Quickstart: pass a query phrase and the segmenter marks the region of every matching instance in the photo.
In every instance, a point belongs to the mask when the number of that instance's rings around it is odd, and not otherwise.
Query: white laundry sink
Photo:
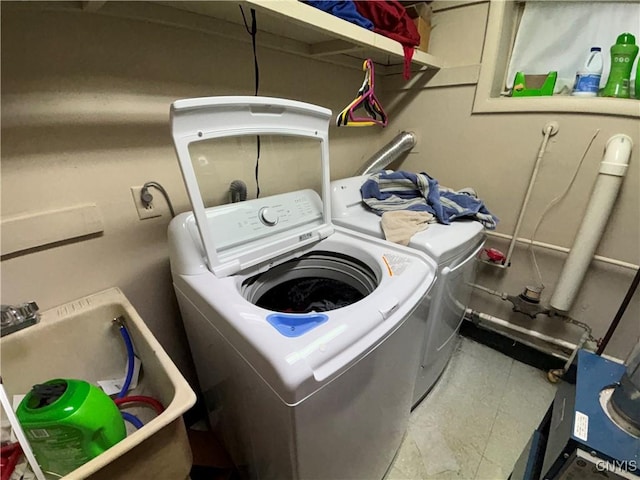
[[[138,386],[128,395],[148,395],[160,401],[166,409],[157,417],[152,410],[142,407],[138,410],[130,410],[146,423],[142,428],[129,434],[126,438],[87,463],[66,475],[65,479],[125,480],[149,478],[165,479],[187,479],[191,468],[192,458],[182,414],[195,404],[196,397],[191,388],[119,288],[112,288],[43,312],[38,324],[3,337],[0,344],[2,379],[9,396],[27,393],[33,385],[53,378],[69,378],[82,379],[94,384],[99,380],[123,377],[127,358],[124,344],[118,330],[111,320],[123,315],[142,365]]]

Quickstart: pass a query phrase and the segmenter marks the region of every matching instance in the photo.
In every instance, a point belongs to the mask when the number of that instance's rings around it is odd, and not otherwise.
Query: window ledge
[[[573,113],[598,114],[640,118],[640,100],[598,97],[584,98],[567,96],[539,97],[502,97],[496,98],[486,97],[481,99],[476,98],[473,110],[474,113],[491,113],[542,112]]]
[[[516,2],[506,2],[502,0],[491,0],[490,4],[487,30],[480,73],[472,113],[505,113],[546,112],[596,114],[640,118],[640,100],[597,97],[586,98],[561,95],[549,97],[501,97],[500,93],[504,87],[504,78],[517,23],[520,5]]]

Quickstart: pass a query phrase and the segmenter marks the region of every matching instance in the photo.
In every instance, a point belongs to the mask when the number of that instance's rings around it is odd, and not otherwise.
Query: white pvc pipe
[[[550,301],[550,306],[560,312],[568,312],[571,308],[606,226],[627,169],[633,145],[631,138],[621,133],[610,138],[607,143],[597,179],[581,224]]]

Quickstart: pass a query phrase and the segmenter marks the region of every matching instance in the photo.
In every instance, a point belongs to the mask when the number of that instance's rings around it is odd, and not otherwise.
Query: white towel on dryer
[[[397,210],[384,212],[381,217],[381,224],[386,240],[403,245],[408,245],[411,238],[414,234],[427,228],[429,223],[435,223],[435,217],[430,213],[422,211]]]

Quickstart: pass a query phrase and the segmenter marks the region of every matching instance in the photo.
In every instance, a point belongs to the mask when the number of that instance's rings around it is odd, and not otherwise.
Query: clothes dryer
[[[421,319],[436,270],[435,262],[422,253],[333,225],[330,221],[328,143],[329,110],[304,103],[261,97],[217,97],[177,101],[172,108],[172,127],[177,153],[193,209],[174,218],[168,227],[172,277],[202,392],[212,425],[219,431],[239,470],[248,478],[279,479],[382,478],[393,460],[406,430],[413,389],[413,373],[419,361]],[[208,161],[206,157],[190,159],[190,145],[205,140],[230,136],[280,134],[317,140],[323,167],[322,198],[313,190],[295,191],[232,204],[205,208],[193,163]]]
[[[423,319],[422,333],[423,341],[421,360],[415,375],[415,384],[412,403],[413,408],[422,400],[438,380],[447,364],[457,344],[458,332],[467,306],[469,302],[476,271],[476,258],[484,247],[485,237],[483,225],[476,221],[468,220],[457,220],[449,225],[433,224],[426,229],[412,236],[409,247],[425,253],[438,264],[438,272],[435,286],[426,302],[431,304],[429,309],[423,308],[422,312],[429,312]],[[379,216],[371,211],[362,201],[360,188],[369,176],[357,176],[331,182],[331,198],[333,223],[376,238],[384,238]]]

